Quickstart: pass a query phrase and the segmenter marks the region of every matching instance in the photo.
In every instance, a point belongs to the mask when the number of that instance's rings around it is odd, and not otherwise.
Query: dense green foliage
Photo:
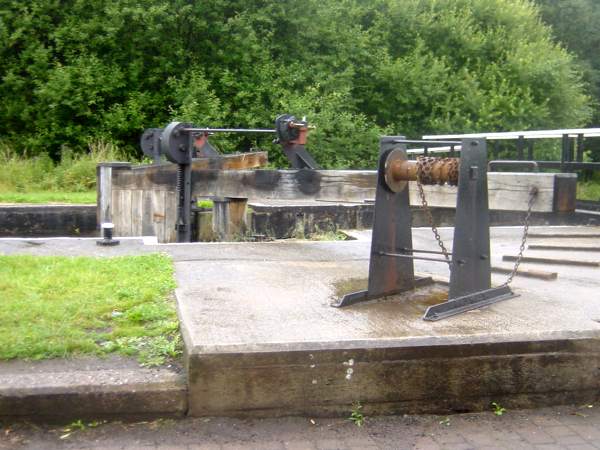
[[[553,33],[558,41],[577,56],[577,62],[581,68],[584,78],[590,89],[590,93],[593,98],[594,114],[587,125],[600,128],[600,58],[598,58],[600,43],[600,5],[597,0],[537,0],[543,20],[552,26]],[[600,161],[600,139],[590,139],[585,147],[591,150],[594,161]]]
[[[86,148],[91,139],[105,139],[134,149],[142,129],[176,119],[192,121],[200,125],[269,126],[277,113],[288,112],[306,116],[318,126],[311,139],[311,149],[320,163],[328,167],[353,167],[372,166],[377,153],[376,140],[381,133],[403,133],[414,137],[430,132],[513,129],[578,126],[587,122],[590,112],[579,75],[573,70],[572,57],[552,41],[549,28],[541,23],[535,6],[524,0],[312,0],[277,2],[259,0],[3,0],[0,15],[0,135],[20,151],[38,154],[47,150],[56,160],[64,144],[78,151]],[[270,149],[268,140],[231,137],[220,142],[227,149],[255,144]]]

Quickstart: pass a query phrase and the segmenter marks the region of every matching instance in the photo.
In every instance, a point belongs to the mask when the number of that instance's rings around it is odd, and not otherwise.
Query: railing
[[[516,141],[516,158],[511,158],[518,161],[536,161],[538,168],[559,169],[563,172],[574,171],[583,169],[600,170],[600,162],[584,162],[584,144],[586,138],[600,138],[600,128],[580,128],[578,129],[564,129],[478,133],[431,135],[422,136],[424,141],[433,140],[437,141],[451,139],[474,138],[485,138],[490,141],[493,160],[498,160],[500,151],[499,141],[508,140]],[[554,161],[543,161],[534,159],[534,142],[538,139],[561,139],[561,159]],[[409,155],[436,153],[448,153],[452,155],[460,150],[460,145],[443,147],[434,146],[433,142],[431,147],[425,145],[421,148],[414,148],[407,151]]]

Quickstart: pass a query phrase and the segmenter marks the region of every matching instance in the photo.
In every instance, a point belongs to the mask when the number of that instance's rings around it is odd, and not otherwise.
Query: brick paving
[[[409,416],[367,417],[363,426],[359,427],[346,419],[320,419],[296,418],[262,419],[189,418],[174,420],[166,419],[126,423],[109,422],[69,433],[64,425],[37,425],[21,423],[0,423],[0,449],[30,450],[78,449],[85,450],[121,450],[126,449],[149,450],[347,450],[406,449],[430,450],[507,449],[566,449],[573,450],[600,449],[600,405],[581,405],[530,410],[508,411],[500,417],[490,412],[442,416],[427,415]]]

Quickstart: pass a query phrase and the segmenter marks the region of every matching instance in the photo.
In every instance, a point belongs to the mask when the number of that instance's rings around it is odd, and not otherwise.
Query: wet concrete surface
[[[370,231],[349,232],[357,240],[321,242],[287,240],[262,243],[205,243],[157,245],[134,238],[121,239],[121,245],[114,247],[98,247],[93,239],[0,239],[0,254],[81,255],[104,257],[166,251],[175,261],[182,324],[192,352],[219,347],[280,343],[404,338],[414,336],[470,336],[513,335],[560,332],[600,332],[600,268],[563,266],[523,263],[520,267],[559,272],[558,279],[553,281],[516,277],[512,285],[519,297],[476,311],[435,323],[426,323],[419,319],[427,304],[423,301],[407,306],[408,302],[397,298],[338,310],[328,305],[336,298],[335,284],[351,278],[366,279],[370,244]],[[518,251],[522,229],[518,227],[492,227],[492,265],[510,268],[512,263],[501,261],[503,254],[515,255]],[[600,252],[575,252],[550,250],[527,250],[525,255],[600,261]],[[448,277],[447,265],[416,260],[415,271],[443,279]],[[413,248],[433,250],[437,248],[428,228],[413,229]],[[572,245],[593,245],[594,239],[568,239],[530,238],[528,243]],[[531,227],[532,232],[568,232],[599,233],[600,227]],[[442,237],[451,248],[452,228],[440,228]],[[499,285],[506,279],[506,275],[493,274],[493,283]]]
[[[255,350],[263,344],[271,346],[278,343],[367,340],[424,337],[451,337],[462,340],[466,335],[481,341],[503,335],[512,339],[556,333],[589,333],[596,335],[600,330],[600,268],[557,266],[523,263],[520,267],[559,272],[558,279],[550,281],[516,277],[512,285],[519,297],[482,309],[434,323],[423,322],[420,318],[429,303],[425,297],[416,302],[398,297],[342,309],[330,308],[330,303],[336,298],[336,285],[345,280],[367,278],[370,231],[350,232],[358,240],[337,242],[282,242],[236,246],[222,244],[216,247],[205,247],[191,260],[170,249],[176,261],[179,305],[191,352],[226,351],[229,345],[234,352],[247,343]],[[520,227],[492,229],[492,265],[512,267],[510,263],[500,261],[503,254],[517,254],[522,231]],[[541,256],[557,258],[600,259],[600,253],[535,250],[527,250],[527,256]],[[448,277],[447,264],[416,260],[416,271],[423,274],[431,274],[441,279]],[[413,248],[435,250],[436,246],[429,229],[415,229],[413,233]],[[556,227],[543,227],[535,230],[581,230],[588,233],[598,232],[598,228]],[[561,243],[583,245],[591,239],[559,239]],[[443,239],[451,245],[452,229],[440,229]],[[499,285],[506,279],[506,275],[493,275],[493,283]],[[557,242],[557,239],[534,238],[529,243]]]
[[[417,293],[341,309],[329,306],[336,297],[336,287],[351,279],[366,279],[371,232],[352,232],[355,241],[316,242],[291,240],[263,243],[212,243],[159,245],[137,239],[124,239],[118,247],[97,247],[94,239],[10,240],[0,239],[0,254],[72,255],[113,256],[162,251],[172,256],[176,267],[178,306],[188,365],[190,410],[193,415],[243,415],[248,411],[277,415],[314,413],[337,414],[355,400],[364,400],[370,413],[381,412],[476,409],[488,404],[491,398],[500,398],[517,405],[539,405],[545,401],[559,403],[599,392],[600,336],[600,267],[549,266],[526,263],[521,267],[557,271],[559,279],[551,281],[517,277],[512,285],[519,297],[435,323],[421,321],[423,311],[439,293]],[[510,263],[500,261],[504,254],[516,255],[521,241],[521,227],[492,228],[492,265],[511,267]],[[600,253],[538,250],[527,250],[525,255],[557,258],[600,259]],[[446,264],[418,260],[415,265],[417,273],[433,275],[441,281],[449,276]],[[438,249],[429,229],[413,229],[413,248]],[[593,245],[594,240],[583,238],[558,239],[541,237],[530,239],[530,243],[551,244]],[[532,227],[532,232],[599,233],[599,227]],[[451,249],[452,228],[442,228],[440,233]],[[492,275],[494,285],[502,284],[507,275]]]

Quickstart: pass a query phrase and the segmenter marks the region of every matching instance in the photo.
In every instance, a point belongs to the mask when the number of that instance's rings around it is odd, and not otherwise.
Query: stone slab
[[[119,357],[110,357],[102,359],[86,357],[82,358],[36,361],[9,361],[0,363],[0,417],[45,421],[60,421],[86,418],[115,417],[123,418],[130,417],[183,416],[187,409],[187,402],[185,374],[175,368],[141,368],[135,360]]]
[[[599,268],[560,267],[557,281],[516,278],[513,286],[519,297],[479,310],[431,324],[420,319],[428,303],[427,299],[393,299],[341,309],[330,308],[338,283],[367,277],[370,232],[356,232],[354,242],[282,242],[259,244],[205,244],[194,258],[176,261],[179,288],[177,294],[188,369],[190,415],[317,415],[347,412],[353,402],[360,401],[369,413],[442,412],[488,408],[489,402],[501,400],[512,407],[559,403],[596,396],[600,385],[600,287]],[[502,253],[515,253],[520,243],[520,226],[492,229],[492,264],[501,265]],[[413,230],[414,248],[436,249],[429,229]],[[448,275],[445,264],[418,261],[416,271],[443,277]],[[598,228],[558,227],[541,229],[598,232]],[[451,241],[452,229],[441,229],[443,239]],[[493,275],[494,284],[502,284],[506,275]],[[600,255],[586,254],[577,257],[591,259]],[[523,268],[544,268],[533,263]],[[531,257],[542,251],[527,251]],[[550,258],[553,252],[543,251]]]
[[[0,237],[59,236],[97,236],[96,205],[12,205],[2,204],[0,208]]]

